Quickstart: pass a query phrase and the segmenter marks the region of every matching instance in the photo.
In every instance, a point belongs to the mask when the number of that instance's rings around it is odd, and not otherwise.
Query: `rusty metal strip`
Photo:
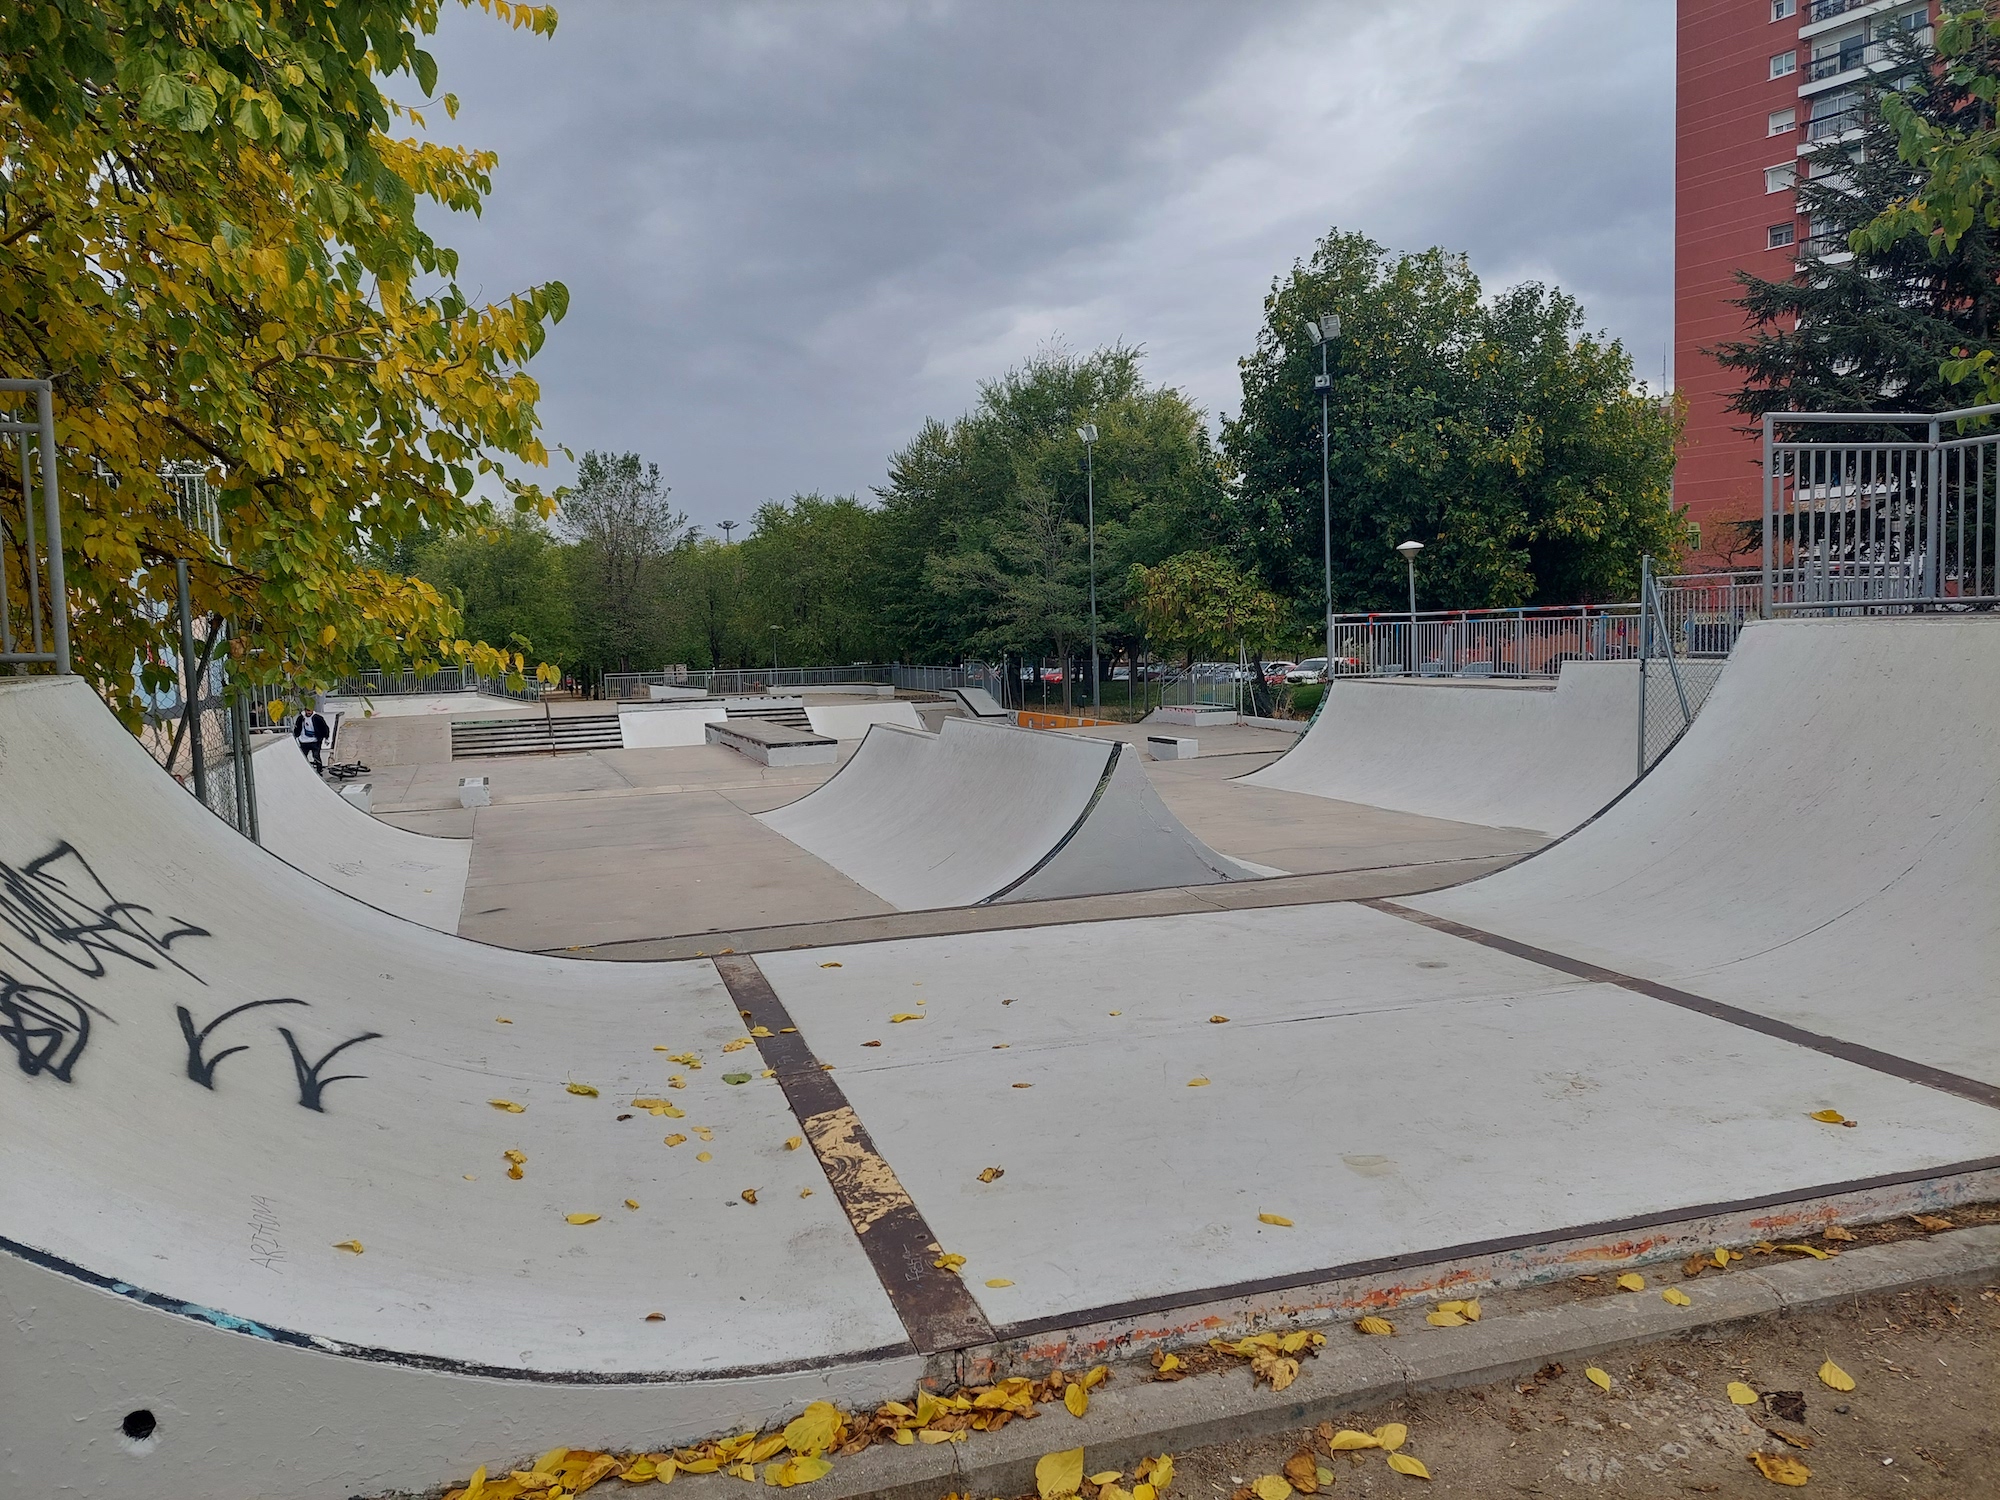
[[[1818,1033],[1729,1004],[1550,951],[1379,898],[1365,898],[1356,904],[1580,978],[1621,988],[1859,1066],[1993,1108],[2000,1108],[2000,1087],[1836,1037]]]
[[[747,955],[720,955],[711,959],[748,1028],[768,1031],[756,1040],[766,1066],[772,1069],[888,1297],[917,1349],[927,1355],[990,1342],[994,1329],[958,1276],[933,1264],[943,1251],[922,1215],[879,1151],[837,1082],[814,1055],[754,958]]]

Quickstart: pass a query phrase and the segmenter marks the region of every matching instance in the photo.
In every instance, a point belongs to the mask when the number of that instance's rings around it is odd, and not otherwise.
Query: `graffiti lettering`
[[[75,997],[55,988],[22,983],[0,970],[0,1039],[14,1048],[20,1070],[30,1076],[46,1073],[62,1082],[71,1082],[72,1070],[90,1035],[91,1008]]]
[[[314,1062],[308,1063],[293,1034],[288,1028],[280,1027],[279,1032],[284,1038],[290,1050],[300,1091],[300,1104],[307,1109],[324,1112],[321,1100],[324,1089],[334,1082],[362,1079],[365,1075],[337,1075],[322,1078],[321,1071],[333,1058],[351,1046],[381,1037],[380,1033],[369,1032],[360,1034],[336,1045]]]
[[[226,1048],[210,1057],[204,1057],[203,1048],[210,1034],[220,1025],[242,1012],[265,1006],[282,1005],[303,1005],[308,1002],[294,998],[276,998],[250,1001],[225,1011],[206,1026],[197,1031],[191,1014],[185,1006],[176,1006],[176,1012],[188,1051],[186,1070],[188,1078],[213,1091],[215,1067],[228,1056],[246,1049],[247,1044]]]
[[[5,942],[6,931],[46,960],[63,966],[79,977],[97,979],[107,973],[107,960],[117,957],[151,970],[166,964],[199,979],[168,952],[173,944],[184,937],[207,936],[207,930],[173,918],[157,920],[149,907],[117,899],[74,846],[64,841],[37,859],[18,867],[0,861],[0,944],[45,973],[16,943]]]
[[[279,1221],[269,1199],[258,1195],[252,1195],[253,1212],[249,1221],[251,1261],[273,1272],[278,1270],[277,1262],[286,1259],[278,1238]]]

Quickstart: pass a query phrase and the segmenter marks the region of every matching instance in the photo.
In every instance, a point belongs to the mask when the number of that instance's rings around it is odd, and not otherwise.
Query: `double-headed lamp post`
[[[1076,430],[1085,447],[1087,486],[1087,525],[1089,545],[1090,666],[1092,693],[1091,703],[1093,715],[1101,710],[1100,681],[1100,666],[1098,658],[1094,515],[1094,445],[1099,435],[1095,423],[1085,423]]]
[[[1408,540],[1397,545],[1395,550],[1403,556],[1407,564],[1409,613],[1410,627],[1409,670],[1414,675],[1415,665],[1417,616],[1414,577],[1414,564],[1417,554],[1423,550],[1425,544],[1414,540]]]
[[[1329,347],[1341,332],[1341,321],[1338,314],[1329,312],[1306,324],[1310,340],[1320,348],[1322,367],[1315,379],[1315,387],[1321,398],[1323,525],[1323,578],[1326,606],[1326,652],[1329,674],[1331,674],[1334,638],[1333,599],[1331,582],[1329,401],[1331,384],[1328,357]]]

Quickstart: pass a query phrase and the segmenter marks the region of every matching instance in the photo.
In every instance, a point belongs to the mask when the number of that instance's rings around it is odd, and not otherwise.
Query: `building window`
[[[1690,520],[1687,524],[1687,547],[1690,552],[1699,552],[1701,547],[1701,527],[1699,522]]]
[[[1789,75],[1796,71],[1797,63],[1797,51],[1793,50],[1774,55],[1769,60],[1769,77],[1773,79]]]
[[[1796,176],[1796,162],[1789,162],[1764,169],[1765,192],[1769,194],[1790,190],[1794,187]]]
[[[1767,135],[1772,136],[1793,131],[1797,128],[1797,110],[1795,106],[1769,113]]]
[[[1797,7],[1796,0],[1772,0],[1771,9],[1771,20],[1775,22],[1787,19],[1795,15]]]
[[[1795,222],[1789,221],[1768,226],[1767,231],[1767,249],[1773,249],[1791,247],[1795,242]]]

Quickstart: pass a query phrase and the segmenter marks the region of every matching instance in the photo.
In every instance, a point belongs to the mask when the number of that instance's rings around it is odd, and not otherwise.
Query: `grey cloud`
[[[435,225],[462,252],[464,284],[491,296],[552,276],[571,287],[573,309],[534,364],[551,442],[640,451],[659,463],[694,520],[710,525],[801,489],[865,493],[925,416],[952,417],[975,398],[975,386],[1057,335],[1079,349],[1116,339],[1147,346],[1152,377],[1180,385],[1213,413],[1234,408],[1236,358],[1250,346],[1267,284],[1335,223],[1397,246],[1465,248],[1490,286],[1532,276],[1561,282],[1652,369],[1669,327],[1673,14],[1664,1],[1488,0],[1216,3],[1212,0],[860,0],[826,3],[573,0],[549,41],[450,10],[434,49],[462,114],[435,134],[500,152],[495,194],[484,215]]]

